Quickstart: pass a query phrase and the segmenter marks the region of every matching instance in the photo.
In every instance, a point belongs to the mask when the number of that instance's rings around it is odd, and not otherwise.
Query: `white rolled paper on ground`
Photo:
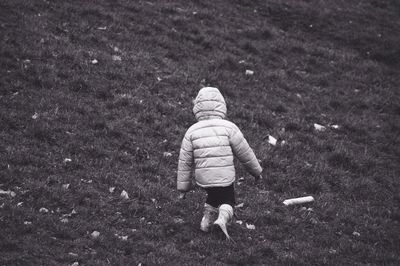
[[[315,199],[311,196],[305,196],[307,197],[303,197],[288,199],[283,201],[283,204],[287,206],[292,205],[300,204],[305,203],[313,202],[314,200]]]

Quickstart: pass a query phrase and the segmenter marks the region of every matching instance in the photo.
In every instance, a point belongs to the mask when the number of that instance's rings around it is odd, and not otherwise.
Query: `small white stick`
[[[315,201],[313,200],[315,199],[311,196],[305,196],[307,197],[303,197],[288,199],[283,201],[283,204],[287,206],[292,205],[306,203]]]

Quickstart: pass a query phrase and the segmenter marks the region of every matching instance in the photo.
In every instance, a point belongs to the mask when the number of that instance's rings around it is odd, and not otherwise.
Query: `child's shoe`
[[[217,214],[218,210],[218,209],[206,203],[205,202],[204,209],[204,213],[203,217],[201,221],[200,227],[201,231],[206,232],[208,232],[210,228],[212,221],[213,217]]]
[[[214,223],[214,225],[218,225],[224,233],[226,236],[229,241],[230,239],[230,237],[227,231],[227,225],[232,218],[233,216],[233,207],[227,204],[222,204],[219,208],[219,214],[218,218]]]

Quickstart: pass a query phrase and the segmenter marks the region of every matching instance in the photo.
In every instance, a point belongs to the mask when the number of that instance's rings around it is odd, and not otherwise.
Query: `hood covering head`
[[[193,112],[197,120],[215,119],[217,118],[224,119],[227,113],[227,109],[225,101],[222,95],[218,89],[213,87],[205,87],[200,90],[194,102]]]

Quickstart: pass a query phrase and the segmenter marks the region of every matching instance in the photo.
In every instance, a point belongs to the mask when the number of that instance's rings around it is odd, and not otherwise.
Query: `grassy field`
[[[170,1],[88,0],[53,1],[41,0],[5,0],[0,3],[0,189],[9,193],[0,196],[0,265],[166,265],[400,265],[400,259],[400,47],[400,3],[394,0],[333,1],[315,0],[174,0]],[[184,201],[178,200],[175,182],[179,147],[186,129],[195,122],[191,102],[202,86],[217,86],[226,98],[229,118],[241,128],[262,163],[267,175],[258,185],[238,164],[237,201],[244,205],[235,212],[240,223],[232,223],[230,233],[235,242],[226,242],[220,232],[204,234],[198,229],[206,194],[197,187]],[[285,198],[313,195],[316,201],[309,205],[286,207],[281,203]],[[267,142],[270,134],[279,140],[275,147]],[[315,130],[314,123],[327,127],[323,131]],[[120,198],[121,191],[127,191],[129,199]],[[255,230],[247,229],[246,224],[255,225]],[[91,236],[94,231],[101,233],[98,237]]]

